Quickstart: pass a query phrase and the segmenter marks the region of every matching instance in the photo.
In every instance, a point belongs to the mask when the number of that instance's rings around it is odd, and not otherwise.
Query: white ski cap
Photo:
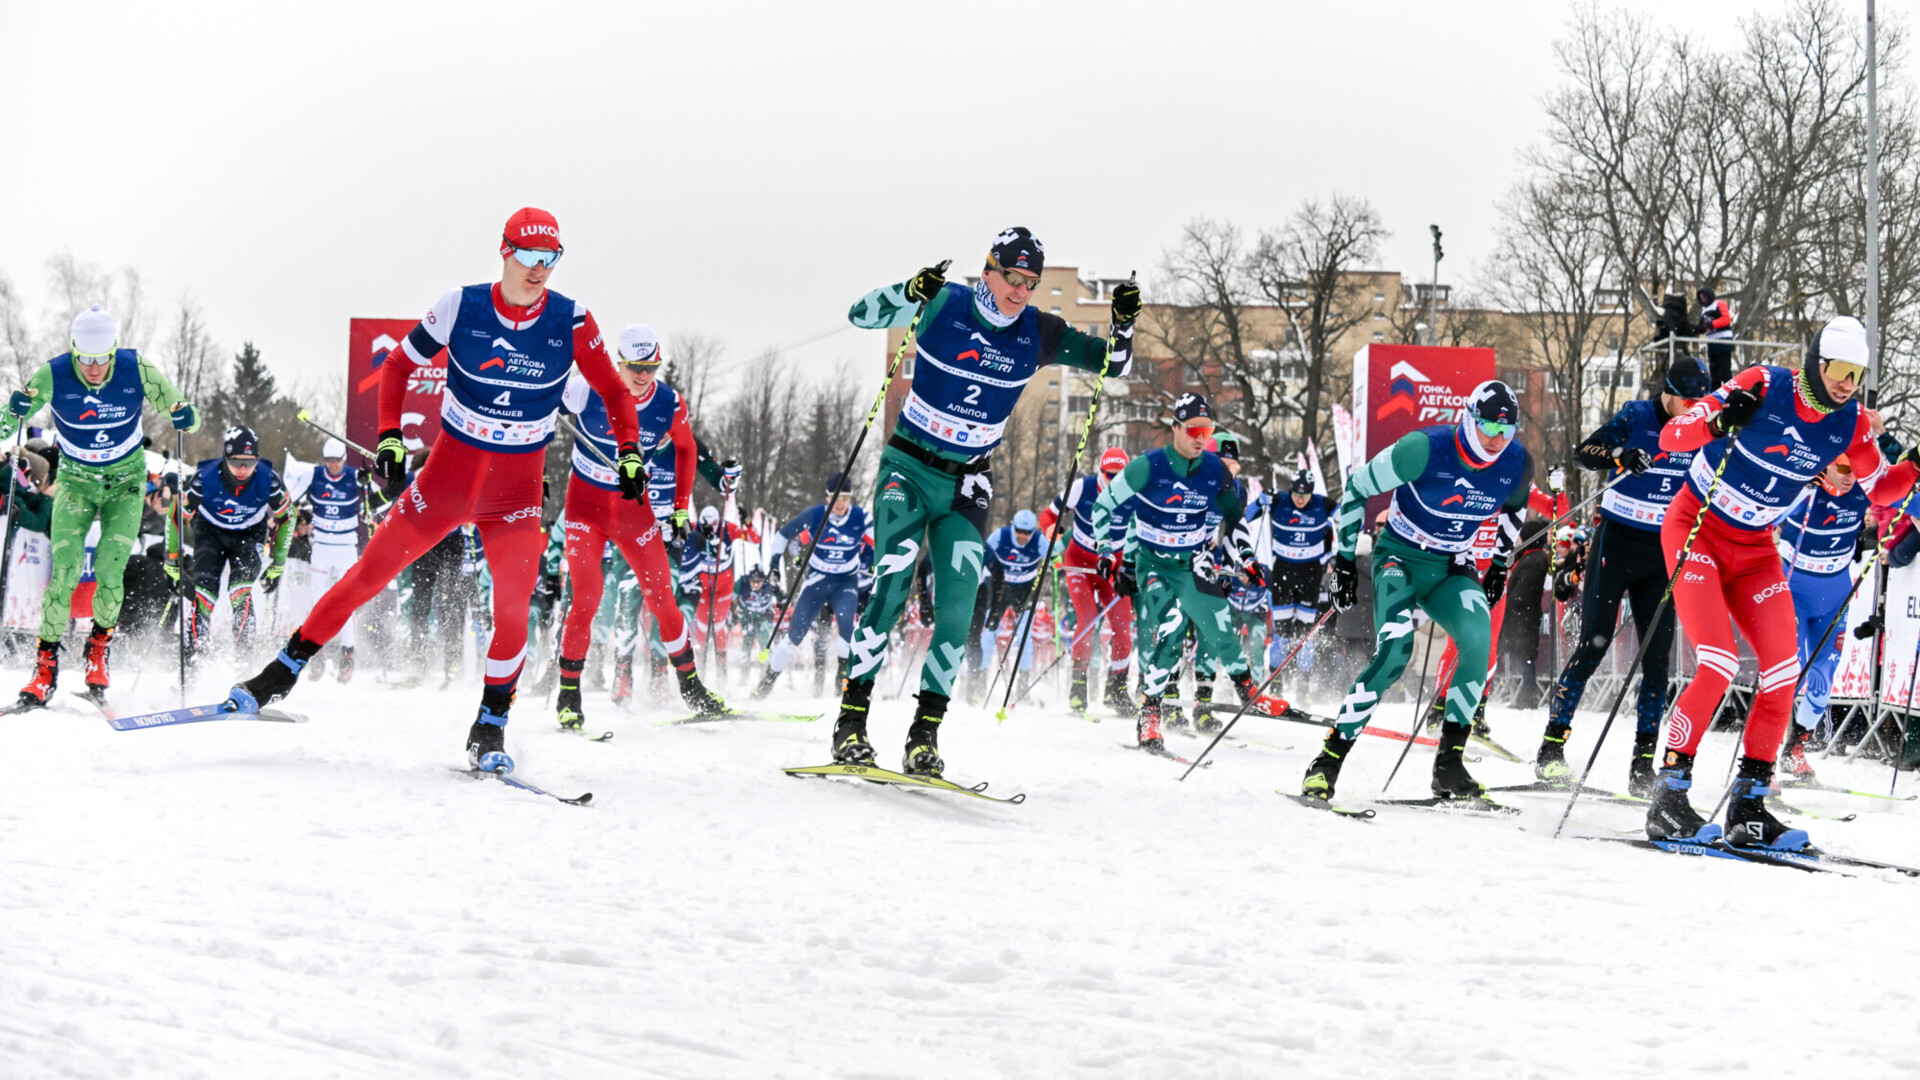
[[[111,353],[117,345],[117,319],[96,304],[75,317],[71,326],[72,338],[72,351],[78,355],[96,357]]]
[[[1851,316],[1838,316],[1827,323],[1820,332],[1817,351],[1821,362],[1836,360],[1868,366],[1870,356],[1866,331],[1860,320]]]
[[[336,438],[328,438],[322,446],[322,459],[343,459],[346,455],[346,446],[342,441]]]
[[[620,332],[617,343],[618,357],[624,363],[650,366],[660,364],[664,358],[660,355],[658,335],[650,326],[643,324],[630,324]]]

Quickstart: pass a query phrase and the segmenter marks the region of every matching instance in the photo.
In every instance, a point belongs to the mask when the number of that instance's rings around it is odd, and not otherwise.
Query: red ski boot
[[[31,681],[20,691],[17,703],[6,712],[20,712],[45,707],[57,684],[59,665],[58,655],[60,648],[59,641],[39,641],[36,671]]]
[[[1272,717],[1280,717],[1290,708],[1289,703],[1278,697],[1260,692],[1260,688],[1245,674],[1233,676],[1234,684],[1243,704],[1247,704],[1249,712]]]
[[[90,691],[104,692],[110,684],[108,663],[109,649],[113,633],[113,628],[102,628],[96,623],[93,627],[86,643],[84,654],[84,681]]]

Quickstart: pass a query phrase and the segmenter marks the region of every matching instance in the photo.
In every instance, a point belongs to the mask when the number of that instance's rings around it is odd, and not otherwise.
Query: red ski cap
[[[1098,470],[1103,473],[1119,472],[1125,469],[1130,460],[1126,451],[1119,447],[1110,447],[1102,452],[1098,462]]]
[[[502,257],[509,255],[512,248],[558,251],[562,249],[556,219],[549,213],[541,209],[526,207],[517,211],[507,220],[503,233]]]

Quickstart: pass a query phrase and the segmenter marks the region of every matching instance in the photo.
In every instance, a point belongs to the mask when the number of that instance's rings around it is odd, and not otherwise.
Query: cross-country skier
[[[366,492],[359,473],[346,467],[346,446],[340,439],[328,438],[322,447],[322,467],[316,470],[303,499],[313,514],[309,568],[309,589],[318,596],[338,582],[358,558],[362,514]],[[355,618],[350,616],[338,636],[341,652],[337,681],[347,683],[354,673]]]
[[[0,439],[10,438],[27,415],[50,405],[61,458],[51,517],[52,572],[44,597],[35,676],[20,692],[18,708],[43,707],[57,682],[60,640],[71,619],[71,599],[82,574],[87,533],[97,519],[102,530],[92,558],[97,585],[93,601],[93,625],[84,651],[85,679],[89,695],[100,699],[109,685],[109,651],[124,597],[125,566],[140,528],[147,476],[142,427],[143,402],[168,415],[177,431],[198,430],[199,415],[160,369],[131,348],[119,348],[117,319],[96,304],[72,320],[69,351],[36,368],[25,387],[12,393],[6,414],[0,417]]]
[[[992,664],[1000,656],[994,640],[1006,613],[1012,609],[1017,619],[1024,620],[1029,600],[1048,549],[1047,541],[1038,528],[1038,518],[1031,510],[1021,509],[1014,514],[1010,524],[995,530],[987,537],[986,546],[989,600],[975,617],[983,653]],[[1017,664],[1018,670],[1031,670],[1031,638],[1030,634],[1028,644]],[[1013,629],[1013,640],[1020,640],[1020,626]]]
[[[1272,565],[1270,572],[1273,637],[1268,649],[1269,664],[1277,664],[1292,649],[1294,636],[1307,632],[1319,618],[1318,605],[1326,566],[1333,556],[1332,508],[1325,495],[1315,494],[1313,475],[1303,469],[1293,476],[1286,501],[1274,500],[1269,507]],[[1300,649],[1297,659],[1301,671],[1311,670],[1313,659],[1310,641]]]
[[[798,585],[789,616],[753,695],[756,700],[765,699],[789,664],[795,649],[824,613],[830,610],[836,623],[835,654],[844,665],[854,629],[862,581],[874,568],[874,522],[866,508],[854,506],[851,494],[842,490],[830,509],[823,503],[806,508],[783,525],[771,542],[776,572],[785,553],[792,551],[797,561],[810,542],[814,544],[809,564],[795,569]],[[844,484],[838,473],[828,477],[823,494],[830,497]]]
[[[749,644],[748,656],[757,655],[757,643],[764,640],[771,630],[773,618],[785,596],[760,565],[756,564],[735,585],[731,617],[742,640]]]
[[[1071,507],[1072,522],[1069,542],[1060,564],[1074,616],[1075,631],[1079,638],[1072,648],[1069,705],[1079,713],[1087,707],[1089,666],[1099,638],[1098,631],[1082,633],[1104,609],[1111,636],[1104,702],[1124,718],[1131,718],[1135,711],[1127,686],[1131,667],[1132,605],[1130,599],[1118,596],[1111,583],[1097,574],[1099,541],[1090,533],[1092,505],[1110,481],[1130,461],[1126,450],[1111,446],[1101,453],[1094,475],[1078,477],[1067,487],[1064,506]],[[1058,497],[1039,517],[1039,529],[1052,537],[1063,513],[1062,500]],[[1112,526],[1123,536],[1126,521],[1116,516]]]
[[[608,402],[577,369],[568,379],[561,406],[576,416],[584,446],[575,443],[566,498],[566,557],[574,594],[562,631],[556,716],[562,729],[580,730],[585,719],[579,686],[592,640],[592,624],[604,591],[603,554],[610,540],[635,574],[644,603],[660,628],[685,702],[699,715],[718,715],[725,706],[705,688],[696,671],[695,647],[674,594],[673,575],[661,527],[647,499],[621,498],[620,477],[603,463],[618,453]],[[617,343],[618,375],[634,403],[638,437],[633,444],[643,456],[661,456],[663,444],[670,444],[680,482],[672,493],[672,519],[684,519],[691,500],[695,449],[686,404],[678,392],[656,376],[664,357],[653,329],[636,323],[622,329]]]
[[[1243,506],[1227,468],[1216,454],[1202,449],[1215,424],[1205,398],[1190,392],[1174,401],[1171,444],[1134,458],[1095,500],[1090,532],[1101,540],[1099,570],[1121,593],[1135,596],[1136,635],[1141,645],[1142,702],[1136,722],[1138,744],[1146,750],[1163,751],[1161,696],[1178,669],[1189,626],[1197,638],[1197,666],[1209,675],[1224,668],[1244,702],[1272,716],[1287,710],[1285,701],[1258,694],[1241,651],[1223,585],[1210,573],[1197,573],[1196,561],[1212,538],[1211,514],[1218,514],[1239,570],[1261,586],[1266,580],[1253,552],[1251,535],[1241,519]],[[1111,515],[1125,503],[1133,514],[1123,543],[1107,533]]]
[[[1368,497],[1392,492],[1386,527],[1371,549],[1376,650],[1348,692],[1323,747],[1303,778],[1303,795],[1331,799],[1341,767],[1386,690],[1401,676],[1412,653],[1413,609],[1416,605],[1457,642],[1460,657],[1453,685],[1445,699],[1445,718],[1430,787],[1437,798],[1478,797],[1484,789],[1466,770],[1462,755],[1472,718],[1485,692],[1491,635],[1489,603],[1498,600],[1529,493],[1533,460],[1517,439],[1518,399],[1503,382],[1489,379],[1467,395],[1457,423],[1431,426],[1405,435],[1350,476],[1335,516],[1334,603],[1343,612],[1355,604],[1358,581],[1353,557]],[[1497,544],[1485,575],[1477,575],[1471,552],[1477,531],[1497,515],[1504,515]]]
[[[222,457],[200,462],[185,491],[186,511],[194,521],[192,569],[196,594],[196,615],[190,642],[196,650],[205,645],[223,573],[228,582],[227,599],[231,610],[236,641],[243,647],[251,641],[254,625],[253,585],[258,578],[266,592],[275,590],[284,569],[296,522],[293,503],[270,463],[260,459],[257,436],[247,427],[227,428]],[[262,545],[271,541],[270,561],[262,577]],[[173,535],[169,516],[170,550],[178,550],[178,538]]]
[[[442,435],[424,468],[375,533],[360,561],[319,602],[279,655],[255,676],[234,688],[228,707],[249,711],[288,694],[312,654],[338,631],[348,617],[421,553],[461,524],[477,524],[492,573],[494,615],[479,713],[467,736],[467,758],[478,768],[511,770],[512,760],[504,752],[504,731],[525,657],[529,604],[545,540],[540,528],[544,454],[570,371],[576,367],[606,405],[616,446],[615,484],[625,499],[646,499],[646,471],[632,395],[613,367],[602,334],[586,306],[547,289],[548,278],[563,253],[554,217],[541,209],[523,208],[508,219],[499,248],[501,280],[454,289],[441,297],[382,365],[376,469],[384,477],[399,476],[406,454],[399,411],[413,371],[445,350],[448,377],[442,403]]]
[[[1796,619],[1799,661],[1806,673],[1787,738],[1787,783],[1805,785],[1815,781],[1814,771],[1805,754],[1805,745],[1827,714],[1833,673],[1841,655],[1846,626],[1837,616],[1853,595],[1853,576],[1849,568],[1860,544],[1870,500],[1857,484],[1848,455],[1840,456],[1821,474],[1815,486],[1781,518],[1777,546],[1783,559]]]
[[[1801,371],[1770,365],[1749,367],[1662,428],[1660,446],[1667,451],[1697,450],[1684,491],[1675,496],[1661,527],[1669,574],[1699,522],[1672,597],[1681,626],[1695,645],[1698,670],[1674,707],[1659,784],[1645,825],[1650,839],[1715,839],[1723,830],[1698,816],[1688,800],[1694,755],[1739,664],[1730,617],[1755,651],[1760,675],[1745,729],[1743,754],[1728,805],[1726,840],[1734,845],[1796,849],[1807,845],[1807,833],[1780,823],[1764,805],[1789,717],[1799,669],[1793,606],[1771,530],[1805,488],[1844,453],[1873,503],[1888,506],[1911,491],[1916,471],[1911,461],[1889,468],[1874,440],[1875,417],[1854,398],[1869,369],[1866,331],[1858,319],[1842,316],[1829,321],[1817,334]]]
[[[1582,442],[1573,455],[1579,467],[1611,474],[1598,506],[1601,523],[1588,548],[1578,641],[1556,683],[1535,767],[1538,779],[1561,784],[1572,777],[1563,751],[1588,680],[1611,645],[1623,596],[1630,600],[1637,641],[1647,642],[1637,700],[1637,724],[1629,776],[1629,792],[1641,798],[1653,795],[1656,745],[1666,705],[1674,623],[1672,609],[1663,609],[1657,622],[1652,618],[1665,592],[1668,574],[1660,545],[1660,531],[1669,505],[1684,485],[1695,452],[1660,448],[1660,432],[1672,417],[1684,412],[1711,390],[1705,365],[1697,358],[1679,357],[1672,363],[1657,399],[1630,401]]]
[[[734,544],[737,539],[759,544],[759,535],[739,524],[737,511],[729,499],[724,519],[719,508],[709,505],[701,509],[698,528],[688,542],[697,559],[696,570],[701,591],[693,612],[693,643],[696,653],[711,639],[720,682],[724,686],[727,678],[729,616],[734,596]]]
[[[1140,290],[1130,282],[1115,288],[1111,302],[1113,343],[1079,331],[1054,314],[1042,312],[1030,304],[1043,268],[1044,249],[1025,227],[1000,232],[989,249],[981,277],[974,287],[946,282],[938,268],[925,268],[906,281],[873,291],[856,302],[848,316],[855,325],[874,329],[910,326],[921,303],[913,379],[894,432],[880,458],[875,498],[878,576],[872,600],[860,620],[833,740],[836,761],[872,762],[874,754],[865,729],[874,684],[884,663],[891,631],[904,609],[923,544],[929,556],[940,603],[923,667],[915,718],[908,732],[904,772],[939,776],[938,731],[962,663],[983,558],[985,523],[992,497],[990,453],[999,445],[1021,392],[1040,367],[1054,363],[1123,378],[1130,368],[1133,323],[1140,310]]]

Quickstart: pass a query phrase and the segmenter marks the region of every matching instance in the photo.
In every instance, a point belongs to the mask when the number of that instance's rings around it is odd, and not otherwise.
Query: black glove
[[[403,481],[405,477],[406,450],[400,429],[386,429],[381,432],[377,445],[373,470],[380,478],[389,482]]]
[[[1481,577],[1481,583],[1487,602],[1490,607],[1499,601],[1504,592],[1509,567],[1499,561],[1493,561]]]
[[[1620,467],[1633,474],[1637,475],[1645,472],[1652,467],[1653,461],[1652,457],[1645,449],[1631,446],[1616,456],[1616,460]]]
[[[1131,568],[1124,563],[1119,553],[1109,553],[1099,557],[1096,566],[1097,572],[1101,578],[1110,582],[1120,596],[1134,596],[1137,591],[1137,583]]]
[[[1358,585],[1356,564],[1352,558],[1336,555],[1332,561],[1333,576],[1332,601],[1336,609],[1343,612],[1352,608],[1357,602]]]
[[[636,443],[628,442],[620,446],[615,466],[617,484],[623,498],[643,502],[648,500],[647,482],[648,478],[646,463]]]
[[[1577,589],[1579,581],[1579,571],[1572,569],[1563,569],[1555,574],[1552,593],[1555,600],[1564,603],[1571,599]]]
[[[1267,585],[1267,579],[1263,569],[1252,552],[1244,550],[1239,553],[1242,561],[1241,570],[1250,584],[1258,587]]]
[[[1142,308],[1141,292],[1137,284],[1130,280],[1113,289],[1110,308],[1113,322],[1117,324],[1131,323],[1138,315]]]
[[[1855,628],[1852,635],[1858,640],[1865,640],[1871,638],[1882,629],[1883,623],[1881,613],[1877,612]]]
[[[1713,429],[1717,435],[1728,435],[1751,423],[1757,415],[1761,404],[1760,396],[1742,387],[1737,387],[1729,391],[1725,406],[1713,419]]]
[[[943,271],[945,264],[938,266],[922,268],[906,284],[905,295],[908,300],[923,303],[935,296],[946,284]]]

